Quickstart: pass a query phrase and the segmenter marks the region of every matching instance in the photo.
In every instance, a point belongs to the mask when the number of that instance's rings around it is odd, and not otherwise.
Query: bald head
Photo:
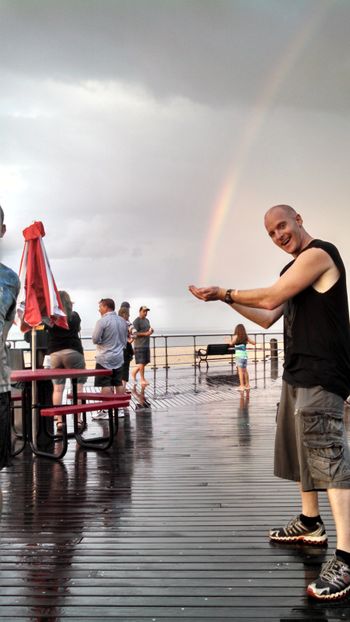
[[[291,254],[295,257],[305,248],[312,238],[305,230],[303,226],[303,218],[291,206],[280,204],[272,207],[266,212],[264,220],[265,227],[270,237],[274,243],[287,253]]]
[[[297,216],[297,212],[291,206],[282,204],[277,205],[273,206],[266,212],[265,217],[265,223],[267,218],[275,212],[275,210],[279,210],[282,216],[283,215],[286,217],[292,218]]]

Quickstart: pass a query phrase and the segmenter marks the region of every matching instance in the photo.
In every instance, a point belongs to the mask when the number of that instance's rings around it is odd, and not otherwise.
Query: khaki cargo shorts
[[[344,410],[344,403],[342,398],[325,390],[320,386],[308,388],[295,388],[283,381],[281,397],[277,417],[277,424],[275,444],[275,451],[274,474],[279,477],[300,482],[303,491],[322,490],[329,488],[350,488],[350,457],[343,416]]]

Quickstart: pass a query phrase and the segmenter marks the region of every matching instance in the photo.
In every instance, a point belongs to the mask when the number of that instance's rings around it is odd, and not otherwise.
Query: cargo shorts
[[[344,423],[344,402],[341,397],[327,391],[320,386],[308,388],[298,388],[283,382],[280,404],[278,409],[275,448],[274,474],[279,477],[300,482],[303,491],[324,490],[328,488],[350,488],[350,456]]]

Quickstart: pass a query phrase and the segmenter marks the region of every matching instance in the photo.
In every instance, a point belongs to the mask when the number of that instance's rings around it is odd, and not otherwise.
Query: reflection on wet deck
[[[0,473],[0,483],[2,491],[0,585],[0,619],[21,621],[118,620],[131,622],[191,620],[306,620],[321,621],[350,619],[349,602],[327,605],[313,603],[304,596],[304,588],[317,574],[328,551],[316,548],[281,547],[269,545],[266,536],[269,526],[283,524],[298,508],[297,487],[272,477],[272,450],[276,402],[281,380],[256,381],[248,399],[237,393],[235,379],[224,370],[206,373],[193,387],[193,377],[189,372],[157,380],[157,387],[148,386],[144,394],[134,394],[130,417],[121,420],[117,446],[105,454],[76,449],[73,442],[62,463],[52,463],[42,458],[35,458],[27,451],[14,460],[12,467]],[[326,499],[322,496],[322,512],[330,538],[329,553],[335,548],[334,527]],[[92,422],[89,426],[102,426],[103,422]]]

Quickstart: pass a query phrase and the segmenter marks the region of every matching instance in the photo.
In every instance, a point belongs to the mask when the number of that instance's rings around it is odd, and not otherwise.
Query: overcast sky
[[[23,245],[22,230],[34,220],[42,220],[47,231],[44,240],[58,288],[68,290],[82,319],[85,334],[90,332],[98,316],[96,303],[102,296],[131,301],[133,318],[142,303],[151,307],[149,318],[157,333],[169,330],[230,331],[240,318],[222,303],[201,303],[187,294],[187,284],[214,284],[241,289],[270,285],[289,258],[273,246],[263,228],[263,213],[274,203],[289,203],[302,214],[309,234],[336,242],[349,270],[350,262],[349,226],[350,64],[349,26],[350,1],[341,0],[0,0],[0,136],[0,203],[5,210],[8,232],[1,244],[2,260],[18,271]]]

